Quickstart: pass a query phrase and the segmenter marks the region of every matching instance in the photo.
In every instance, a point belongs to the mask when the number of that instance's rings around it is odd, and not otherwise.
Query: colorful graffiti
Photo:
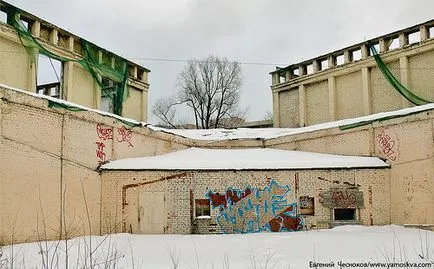
[[[377,143],[379,147],[383,154],[393,161],[396,161],[399,154],[398,147],[397,139],[393,139],[384,131],[386,130],[381,130],[379,134],[377,136]]]
[[[213,208],[217,208],[221,211],[216,220],[224,233],[249,233],[265,231],[276,232],[301,230],[303,226],[303,222],[301,218],[297,213],[297,206],[295,202],[289,204],[288,199],[290,191],[289,186],[282,186],[272,179],[268,186],[262,189],[248,187],[243,190],[229,188],[225,193],[221,194],[217,192],[209,191],[206,195],[210,200]]]

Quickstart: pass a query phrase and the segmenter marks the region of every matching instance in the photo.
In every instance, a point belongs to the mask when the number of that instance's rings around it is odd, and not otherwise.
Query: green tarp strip
[[[72,111],[86,111],[86,110],[81,108],[69,105],[62,103],[57,102],[50,100],[48,100],[48,107],[53,108],[61,108],[66,109]]]
[[[105,65],[99,61],[98,48],[92,44],[83,39],[80,39],[83,54],[83,58],[65,57],[51,51],[45,47],[36,39],[22,22],[20,18],[21,9],[13,8],[7,12],[10,14],[15,14],[12,16],[8,16],[8,22],[17,32],[21,42],[30,56],[33,63],[36,62],[36,57],[39,53],[56,60],[63,62],[74,62],[80,64],[92,77],[103,91],[106,85],[103,85],[103,78],[107,78],[118,83],[113,97],[111,92],[106,92],[106,96],[112,98],[114,105],[114,114],[122,115],[123,103],[129,94],[127,85],[128,75],[127,61],[119,57],[116,57],[114,63],[115,67],[111,67]]]
[[[79,111],[89,111],[86,109],[80,108],[75,106],[66,104],[64,103],[58,102],[51,100],[47,100],[48,102],[48,107],[53,108],[59,108],[66,109],[66,110],[78,112]],[[142,123],[136,123],[132,122],[122,119],[120,119],[116,117],[117,120],[130,127],[141,127],[142,125]]]
[[[385,78],[394,88],[396,90],[409,101],[413,104],[416,105],[424,105],[432,102],[420,97],[413,93],[405,86],[399,82],[391,72],[387,66],[383,61],[374,46],[371,45],[370,48],[377,65],[383,74]]]
[[[428,110],[432,110],[434,108],[427,108],[426,110],[422,110],[408,113],[400,115],[394,115],[386,116],[379,118],[371,120],[357,122],[349,124],[339,126],[339,129],[342,130],[346,130],[362,126],[368,125],[374,122],[379,122],[391,119],[403,117],[411,115],[420,113]]]
[[[400,83],[392,73],[385,63],[384,63],[379,54],[373,45],[370,45],[370,49],[377,64],[382,73],[385,78],[392,86],[396,90],[410,102],[416,106],[428,104],[433,102],[420,97],[410,91],[407,87]],[[370,124],[376,121],[381,121],[401,117],[420,112],[416,112],[403,115],[399,115],[389,116],[373,120],[363,121],[345,125],[339,126],[340,130],[345,130],[362,126]]]

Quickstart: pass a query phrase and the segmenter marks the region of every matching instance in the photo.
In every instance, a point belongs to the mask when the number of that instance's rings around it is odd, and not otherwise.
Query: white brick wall
[[[312,196],[315,200],[315,216],[302,216],[305,225],[305,229],[327,227],[331,224],[331,209],[324,206],[319,202],[319,193],[332,187],[358,184],[364,195],[364,208],[359,210],[360,219],[361,223],[366,225],[375,224],[390,224],[390,215],[387,209],[390,205],[389,178],[390,169],[357,169],[345,170],[310,170],[288,171],[173,171],[102,171],[103,223],[112,223],[102,230],[106,233],[118,220],[125,220],[125,227],[135,227],[133,233],[140,233],[137,222],[137,204],[128,201],[137,201],[137,192],[145,190],[150,192],[161,191],[165,192],[165,205],[166,233],[180,233],[184,234],[192,232],[209,233],[221,232],[221,227],[215,225],[217,217],[221,213],[219,208],[212,208],[210,220],[194,220],[194,199],[205,199],[208,191],[223,193],[230,188],[244,190],[248,187],[263,189],[269,186],[270,180],[274,180],[281,185],[288,185],[291,191],[287,197],[289,202],[298,202],[300,196]],[[124,197],[129,203],[121,210],[123,192],[128,196]],[[117,220],[113,216],[113,205],[117,205]],[[125,192],[125,185],[135,189],[135,192]],[[372,189],[372,203],[369,202],[368,189]],[[193,195],[193,200],[190,200],[190,191]],[[298,184],[295,183],[298,176]],[[129,230],[117,230],[125,232]],[[193,225],[190,224],[193,218]],[[130,217],[131,213],[135,217]]]

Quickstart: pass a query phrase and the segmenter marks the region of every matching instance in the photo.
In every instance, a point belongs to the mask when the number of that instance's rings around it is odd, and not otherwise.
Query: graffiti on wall
[[[102,142],[97,141],[96,144],[97,145],[96,156],[99,162],[103,163],[106,162],[106,153],[104,151],[105,144]]]
[[[102,125],[98,123],[96,127],[97,134],[99,138],[99,139],[104,140],[112,140],[113,138],[113,129],[110,127],[105,127]]]
[[[217,217],[217,221],[223,232],[228,233],[248,233],[266,231],[276,232],[287,231],[294,231],[302,229],[303,225],[302,219],[297,213],[297,206],[295,202],[291,203],[288,200],[290,192],[289,186],[282,186],[272,179],[268,186],[263,189],[248,187],[243,190],[229,188],[226,192],[221,194],[217,192],[208,191],[205,196],[210,200],[212,207],[219,209],[219,214]]]
[[[387,134],[385,130],[382,130],[378,133],[376,141],[380,151],[383,154],[391,160],[396,161],[398,157],[399,153],[398,148],[399,147],[397,138],[393,138],[390,134]]]
[[[96,141],[96,147],[97,145],[96,154],[99,163],[104,163],[107,161],[106,154],[104,151],[106,144],[102,141],[114,140],[114,135],[112,127],[106,127],[98,123],[96,126],[96,130],[97,136],[99,141]],[[118,134],[116,138],[117,142],[122,143],[127,143],[129,147],[133,147],[132,140],[132,130],[123,126],[117,129]]]
[[[132,143],[131,142],[132,137],[132,133],[131,129],[129,129],[124,126],[120,127],[122,128],[118,128],[118,136],[117,141],[121,143],[124,142],[128,143],[128,147],[133,147]]]
[[[362,192],[356,187],[352,187],[348,188],[331,188],[330,190],[321,192],[319,195],[320,199],[320,203],[327,207],[332,208],[363,208],[364,206],[363,192]]]

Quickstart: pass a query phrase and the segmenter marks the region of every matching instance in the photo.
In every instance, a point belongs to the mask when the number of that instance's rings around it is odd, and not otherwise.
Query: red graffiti
[[[278,232],[282,231],[282,228],[290,231],[294,231],[301,230],[302,228],[301,220],[299,216],[295,217],[290,215],[293,210],[293,206],[290,206],[270,221],[268,223],[270,228],[272,232]]]
[[[332,201],[336,208],[356,208],[357,206],[355,193],[353,192],[349,192],[349,191],[345,189],[346,190],[336,190],[332,191],[331,196]]]
[[[252,192],[250,188],[246,188],[244,192],[239,193],[239,192],[233,190],[229,190],[226,192],[226,196],[232,203],[233,204],[237,203],[239,201],[247,196],[251,194],[251,192]]]
[[[99,160],[101,162],[105,162],[106,160],[106,155],[104,151],[105,144],[102,142],[96,142],[97,147],[98,147],[96,151],[96,156]]]
[[[229,201],[231,206],[232,205],[236,203],[242,199],[246,197],[252,193],[252,191],[250,188],[246,188],[245,191],[242,192],[230,189],[224,194],[215,193],[209,192],[209,197],[214,207],[221,205],[223,205],[225,209],[226,207],[227,209],[228,203]]]
[[[108,140],[113,139],[113,132],[112,128],[108,127],[105,127],[98,123],[96,126],[96,129],[98,137],[103,140]]]
[[[132,135],[132,131],[124,126],[123,126],[117,130],[119,135],[117,139],[117,141],[121,143],[122,142],[126,142],[128,143],[128,147],[133,147],[132,143],[131,145]]]
[[[395,161],[397,158],[398,151],[394,148],[396,143],[395,141],[391,139],[391,138],[388,134],[387,135],[383,129],[378,135],[377,138],[377,142],[382,151],[390,160]]]
[[[218,194],[220,193],[215,193],[209,192],[209,198],[213,206],[217,206],[222,205],[225,207],[223,208],[227,208],[227,203],[226,196],[224,195]]]

